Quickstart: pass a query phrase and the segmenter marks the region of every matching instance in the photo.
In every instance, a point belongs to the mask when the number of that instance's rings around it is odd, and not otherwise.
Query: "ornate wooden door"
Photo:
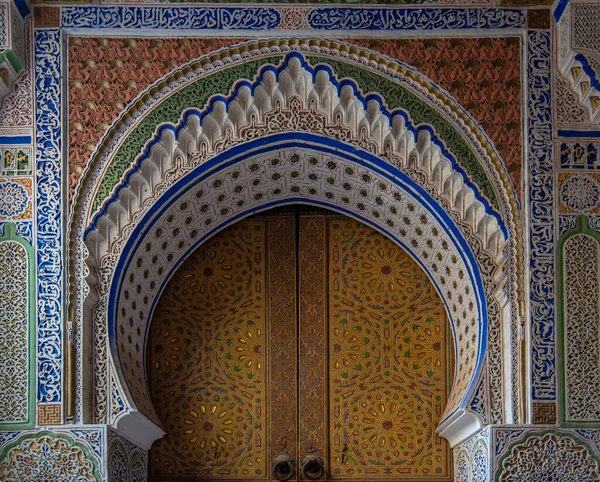
[[[294,480],[305,479],[300,466],[304,455],[312,453],[324,459],[324,478],[351,480],[383,479],[451,481],[451,459],[448,444],[435,433],[446,402],[451,381],[450,340],[443,304],[428,278],[414,260],[388,238],[357,221],[327,212],[298,208],[255,216],[224,230],[200,247],[179,269],[164,292],[154,314],[149,345],[149,374],[152,396],[168,435],[154,444],[150,458],[152,480],[268,480],[273,477],[271,463],[276,454],[287,453],[295,462]]]

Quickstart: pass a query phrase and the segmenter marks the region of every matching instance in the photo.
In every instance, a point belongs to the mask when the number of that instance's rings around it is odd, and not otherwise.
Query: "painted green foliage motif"
[[[362,89],[364,93],[375,92],[382,96],[391,110],[399,108],[409,112],[415,125],[428,124],[435,128],[438,135],[446,144],[450,151],[479,188],[482,194],[497,208],[497,202],[494,190],[483,168],[465,140],[461,136],[456,129],[433,108],[407,89],[403,88],[388,78],[343,62],[317,57],[307,56],[314,63],[325,63],[331,66],[340,79],[345,78],[353,78]]]
[[[260,60],[249,62],[219,71],[219,73],[204,77],[193,83],[167,99],[157,108],[148,114],[132,131],[117,152],[106,172],[93,204],[94,212],[109,195],[125,171],[130,167],[131,161],[138,156],[146,142],[153,137],[155,129],[160,125],[167,122],[176,124],[184,110],[190,108],[203,109],[210,97],[217,94],[227,95],[236,81],[240,79],[251,78],[255,75],[261,65],[269,63],[276,63],[280,57],[267,57]]]
[[[98,461],[91,453],[86,445],[74,440],[70,435],[41,431],[43,432],[25,434],[14,441],[6,445],[0,453],[0,480],[5,481],[20,480],[18,481],[40,480],[51,482],[67,481],[96,482],[103,480],[100,474]]]
[[[145,117],[132,131],[117,152],[105,174],[92,206],[94,212],[98,209],[130,166],[132,161],[140,154],[145,143],[154,136],[157,127],[166,122],[176,124],[180,119],[182,112],[189,108],[203,109],[211,96],[216,94],[227,95],[236,81],[240,79],[253,79],[262,65],[269,64],[277,65],[283,56],[270,56],[226,69],[200,79],[165,100]],[[415,125],[427,124],[433,127],[455,158],[459,160],[466,173],[477,186],[482,194],[497,208],[497,200],[493,187],[477,157],[458,131],[431,106],[404,87],[385,77],[348,63],[316,56],[307,56],[312,64],[325,63],[329,65],[339,79],[348,78],[354,79],[364,93],[374,92],[382,96],[390,109],[401,108],[409,113]]]

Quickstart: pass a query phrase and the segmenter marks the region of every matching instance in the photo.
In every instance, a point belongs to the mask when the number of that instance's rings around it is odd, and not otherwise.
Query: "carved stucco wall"
[[[477,229],[477,232],[480,233],[485,232],[480,230],[480,229]],[[123,221],[119,221],[120,224]],[[155,152],[159,152],[161,151],[157,151]],[[434,173],[434,177],[435,179],[435,175]],[[93,252],[95,251],[93,250],[92,250]],[[175,153],[176,155],[176,150]],[[156,181],[151,181],[154,182]],[[212,133],[211,135],[213,135]]]
[[[39,282],[37,287],[44,330],[40,332],[40,392],[52,403],[41,405],[43,412],[52,415],[44,420],[60,424],[63,396],[61,360],[63,344],[60,340],[67,333],[60,326],[63,320],[63,299],[58,294],[63,283],[58,266],[67,255],[60,248],[62,227],[67,217],[60,210],[62,175],[57,152],[53,149],[69,136],[62,131],[59,75],[62,57],[58,29],[36,32],[36,66],[35,80],[44,84],[47,89],[38,89],[36,116],[39,126],[35,141],[43,155],[39,158],[37,186],[42,188],[38,193],[28,192],[29,196],[37,196],[40,210],[31,213],[35,218],[16,221],[18,231],[24,238],[37,243],[33,233],[40,233]],[[527,97],[523,98],[524,118],[529,122],[523,126],[526,151],[532,164],[525,166],[531,185],[530,200],[539,208],[531,211],[534,259],[532,266],[533,307],[535,312],[532,319],[534,400],[536,413],[550,421],[554,421],[552,407],[556,398],[556,384],[554,380],[554,367],[552,307],[554,274],[552,268],[554,237],[548,234],[548,226],[556,221],[556,232],[563,233],[575,226],[575,215],[580,212],[581,202],[569,195],[563,196],[566,203],[556,203],[557,210],[562,210],[559,219],[552,209],[552,194],[547,194],[545,187],[551,190],[553,171],[547,167],[550,149],[536,144],[536,139],[544,139],[543,145],[552,143],[552,119],[548,117],[550,97],[549,31],[530,31],[525,36],[524,78],[528,82]],[[3,135],[32,132],[34,109],[30,103],[32,76],[17,81],[16,86],[5,102],[11,109],[2,109],[3,118],[8,119],[2,130]],[[563,174],[570,174],[558,180],[561,186],[569,183],[569,192],[577,182],[568,182],[575,177],[568,166],[578,169],[587,162],[587,168],[594,168],[597,159],[595,141],[581,134],[578,138],[564,138],[556,146],[556,152],[565,151],[564,160],[556,155],[555,162],[567,170]],[[589,124],[588,105],[582,106],[576,91],[558,76],[552,99],[558,125],[571,127]],[[306,28],[313,21],[307,18],[312,8],[308,5],[305,10],[282,8],[276,11],[285,27]],[[73,9],[61,20],[61,10],[44,10],[43,23],[52,21],[72,26],[73,18],[77,17]],[[526,15],[518,9],[505,18],[510,27],[524,31]],[[93,13],[83,23],[84,27],[103,28],[116,17],[105,16],[101,19]],[[97,115],[99,127],[111,122],[111,117],[98,114],[84,106],[81,117],[85,119],[85,125],[91,125],[90,119]],[[416,24],[418,29],[439,18],[429,9],[430,17],[424,16]],[[594,206],[588,208],[586,200],[585,212],[590,215],[590,226],[599,226]],[[504,23],[492,12],[485,12],[497,22],[493,28],[504,28]],[[344,20],[348,26],[358,25],[357,15],[353,14]],[[144,59],[154,63],[154,54],[147,55],[148,50],[144,49]],[[94,74],[83,78],[94,87]],[[114,408],[120,407],[119,397],[114,397]],[[369,28],[369,18],[364,17],[361,21]],[[331,23],[330,28],[341,25],[339,20]],[[443,21],[436,28],[447,28],[447,23]],[[463,8],[455,9],[461,20]],[[577,12],[578,18],[585,23],[585,16]],[[428,34],[415,30],[415,36]],[[484,22],[481,32],[490,26]],[[491,396],[491,402],[497,402],[498,397]],[[444,30],[436,30],[436,35],[442,35]],[[85,296],[84,288],[77,296]],[[80,372],[77,386],[81,386]],[[589,435],[589,441],[598,435]],[[373,18],[381,18],[375,12]],[[113,79],[110,73],[106,80]],[[586,194],[583,199],[592,199]],[[58,260],[55,264],[47,260]],[[106,47],[98,44],[97,49]]]

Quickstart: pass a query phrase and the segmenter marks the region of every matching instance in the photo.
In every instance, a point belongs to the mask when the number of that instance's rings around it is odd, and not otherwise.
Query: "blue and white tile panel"
[[[527,35],[527,142],[528,146],[530,241],[530,280],[532,371],[532,397],[534,401],[551,401],[556,400],[555,317],[554,229],[552,131],[550,80],[551,37],[549,32],[531,31]]]
[[[62,233],[63,217],[62,165],[61,158],[63,146],[61,123],[61,79],[62,75],[61,48],[61,34],[59,29],[35,31],[35,122],[37,127],[35,139],[36,161],[36,206],[35,219],[37,230],[37,288],[38,292],[37,311],[37,355],[38,403],[60,403],[62,399],[63,367],[62,368],[64,274],[65,264]]]
[[[264,31],[292,28],[285,20],[285,15],[296,7],[282,6],[278,7],[264,6],[243,7],[197,6],[67,6],[62,8],[61,27],[82,29],[99,28],[124,29],[145,29],[194,30],[202,29],[215,30],[241,30]],[[521,29],[526,27],[525,11],[518,9],[486,8],[438,8],[368,7],[364,8],[346,7],[295,8],[305,19],[297,24],[309,29],[365,31],[410,31],[494,29]]]

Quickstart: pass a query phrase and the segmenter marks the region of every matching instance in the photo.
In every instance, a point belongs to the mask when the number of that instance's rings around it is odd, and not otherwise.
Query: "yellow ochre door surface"
[[[165,289],[154,312],[148,348],[150,389],[156,409],[167,434],[153,445],[150,454],[150,476],[153,481],[234,480],[273,480],[271,461],[279,453],[288,453],[295,462],[295,473],[291,480],[302,480],[301,459],[310,452],[323,458],[325,469],[322,479],[353,480],[452,481],[451,453],[446,441],[436,434],[452,381],[451,339],[443,303],[419,264],[387,237],[360,222],[326,211],[303,206],[268,212],[243,220],[210,238],[182,264]]]

